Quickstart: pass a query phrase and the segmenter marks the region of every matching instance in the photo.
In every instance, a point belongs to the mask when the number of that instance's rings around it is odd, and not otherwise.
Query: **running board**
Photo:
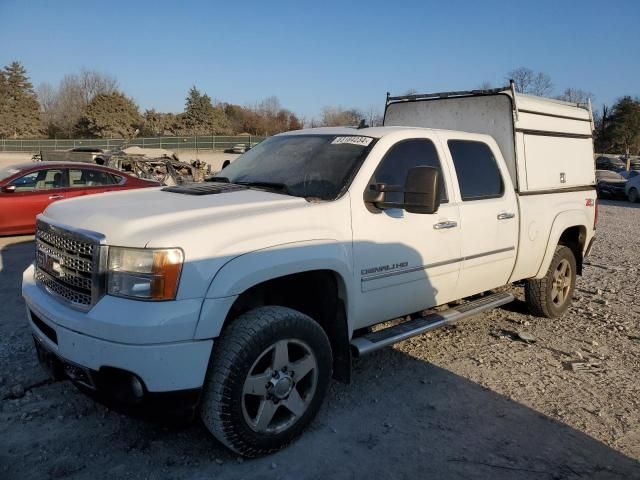
[[[514,295],[507,293],[495,293],[457,306],[446,310],[397,324],[393,326],[360,336],[352,339],[351,346],[355,348],[357,356],[365,355],[379,349],[408,339],[426,332],[497,307],[509,303],[514,300]]]

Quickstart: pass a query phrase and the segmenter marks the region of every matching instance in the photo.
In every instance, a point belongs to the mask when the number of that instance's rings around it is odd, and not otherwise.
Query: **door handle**
[[[502,220],[511,219],[515,217],[515,213],[504,212],[498,214],[497,217],[498,220]]]
[[[48,197],[50,198],[49,199],[53,200],[60,199],[64,198],[64,195],[52,195]]]
[[[458,225],[456,221],[448,220],[446,221],[442,221],[437,223],[433,225],[433,228],[437,230],[454,228]]]

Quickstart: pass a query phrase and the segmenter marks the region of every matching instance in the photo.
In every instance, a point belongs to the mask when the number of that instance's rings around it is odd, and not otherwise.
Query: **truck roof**
[[[366,136],[376,138],[381,138],[386,135],[399,131],[414,130],[432,131],[437,129],[419,127],[401,126],[367,127],[361,128],[345,126],[343,127],[318,127],[286,132],[279,135],[357,135]]]

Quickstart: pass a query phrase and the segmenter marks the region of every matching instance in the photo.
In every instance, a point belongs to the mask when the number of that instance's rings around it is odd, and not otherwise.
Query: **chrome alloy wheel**
[[[304,415],[313,399],[317,384],[318,370],[318,363],[311,349],[305,342],[295,339],[286,339],[279,341],[261,353],[250,369],[243,386],[242,397],[242,411],[245,419],[252,430],[262,433],[277,434],[289,428]]]
[[[553,275],[551,295],[551,299],[554,304],[561,307],[567,300],[572,284],[572,273],[571,266],[568,260],[564,259],[559,262],[559,263]]]

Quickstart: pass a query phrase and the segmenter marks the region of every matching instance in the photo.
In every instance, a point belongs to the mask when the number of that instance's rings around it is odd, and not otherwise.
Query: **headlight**
[[[107,293],[116,296],[148,300],[173,300],[176,295],[184,256],[181,249],[148,249],[117,247],[109,247],[107,282]]]

